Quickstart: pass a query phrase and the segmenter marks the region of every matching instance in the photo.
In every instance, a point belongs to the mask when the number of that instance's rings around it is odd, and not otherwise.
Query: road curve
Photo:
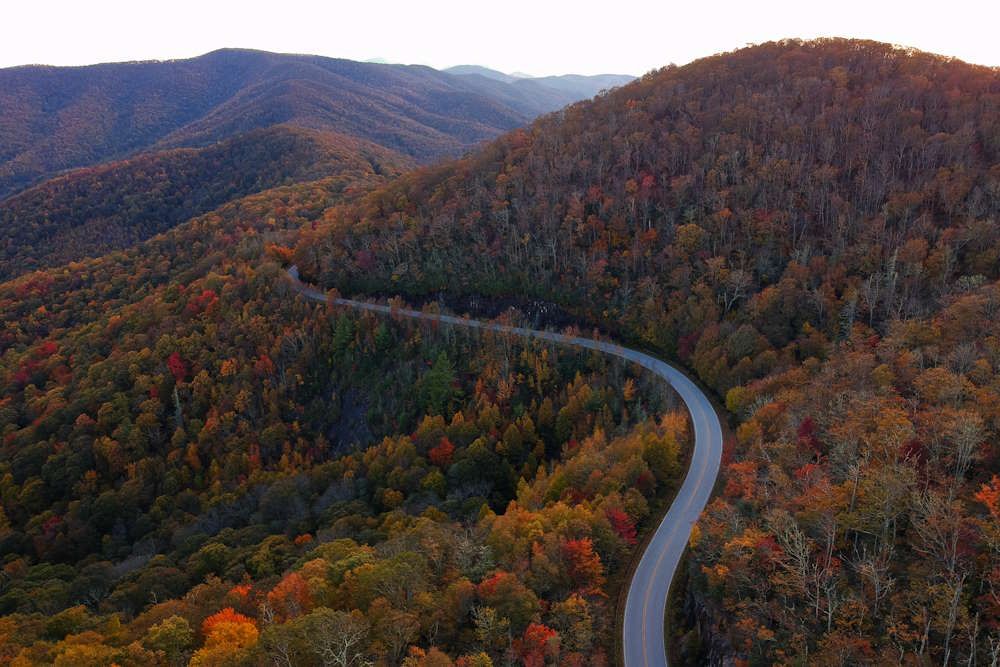
[[[720,467],[723,442],[721,425],[709,399],[687,376],[667,363],[644,353],[608,342],[445,315],[439,315],[336,297],[332,303],[353,308],[411,318],[434,320],[455,325],[546,340],[559,344],[591,349],[614,355],[643,366],[668,382],[681,397],[690,412],[694,431],[694,446],[687,475],[671,506],[648,543],[629,585],[623,627],[624,667],[667,667],[664,634],[665,612],[670,584],[688,542],[691,529],[709,499]],[[328,302],[328,295],[299,281],[298,267],[292,266],[288,271],[294,290],[312,301]]]

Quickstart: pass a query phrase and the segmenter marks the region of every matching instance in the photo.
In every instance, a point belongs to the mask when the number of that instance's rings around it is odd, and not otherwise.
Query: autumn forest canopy
[[[415,68],[231,50],[171,63],[0,70],[0,364],[0,665],[536,665],[618,665],[623,595],[635,562],[684,478],[694,436],[683,402],[651,373],[611,357],[512,336],[361,312],[300,298],[284,272],[294,263],[307,281],[338,294],[530,326],[597,332],[677,363],[716,399],[728,433],[716,492],[693,531],[671,603],[667,637],[675,662],[749,665],[990,664],[1000,657],[1000,79],[998,70],[874,42],[830,39],[768,43],[664,69],[526,123],[553,101],[552,91]]]

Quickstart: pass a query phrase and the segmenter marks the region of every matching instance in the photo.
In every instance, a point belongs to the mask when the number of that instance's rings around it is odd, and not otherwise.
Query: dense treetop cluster
[[[688,433],[672,393],[649,377],[595,353],[575,353],[536,343],[344,312],[296,299],[275,259],[288,258],[287,244],[331,207],[380,182],[382,176],[345,171],[338,176],[245,197],[124,251],[23,276],[0,286],[6,312],[0,373],[0,547],[5,555],[0,586],[0,660],[14,664],[286,664],[330,664],[330,651],[384,663],[485,665],[560,658],[570,664],[610,662],[618,591],[641,529],[674,487]]]

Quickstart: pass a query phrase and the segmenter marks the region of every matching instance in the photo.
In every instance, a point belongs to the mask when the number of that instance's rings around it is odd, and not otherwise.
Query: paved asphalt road
[[[629,586],[623,628],[625,667],[665,667],[667,663],[664,638],[664,621],[666,601],[671,581],[689,539],[691,528],[708,501],[720,466],[723,441],[721,425],[709,400],[701,390],[681,372],[668,364],[647,354],[607,342],[549,332],[489,323],[468,319],[404,309],[392,309],[388,306],[338,298],[336,304],[380,313],[420,319],[430,319],[457,325],[547,340],[560,344],[592,349],[618,356],[643,366],[664,379],[675,389],[687,406],[693,422],[695,441],[688,473],[673,503],[648,544]],[[300,282],[297,268],[292,266],[288,273],[297,292],[312,300],[327,302],[327,295]]]

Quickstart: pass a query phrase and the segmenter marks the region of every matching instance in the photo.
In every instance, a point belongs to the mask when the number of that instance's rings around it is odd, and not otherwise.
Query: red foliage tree
[[[186,379],[188,371],[188,365],[178,352],[174,352],[167,358],[167,365],[176,382],[180,383]]]
[[[994,474],[988,484],[983,484],[980,489],[974,496],[976,500],[986,506],[992,517],[1000,522],[1000,477]]]
[[[525,667],[543,667],[549,659],[553,660],[558,659],[560,639],[559,634],[553,629],[539,623],[530,623],[526,629],[522,639],[515,643],[515,650],[521,659]]]
[[[245,615],[235,611],[232,607],[227,607],[214,614],[207,617],[202,624],[202,632],[206,637],[211,636],[216,627],[225,624],[248,624],[256,627],[256,622],[251,618]]]
[[[267,595],[267,600],[281,620],[286,620],[297,617],[311,608],[312,602],[310,591],[307,583],[303,577],[296,572],[292,572],[284,577]]]
[[[567,566],[567,572],[577,589],[590,593],[598,593],[604,582],[603,567],[600,557],[594,550],[592,541],[589,537],[567,541],[562,546],[563,557]]]
[[[450,465],[455,448],[453,444],[449,441],[447,437],[442,437],[438,445],[429,450],[428,455],[431,463],[442,468],[446,467]]]
[[[267,354],[261,354],[254,365],[254,372],[260,377],[264,377],[273,374],[276,368],[273,362]]]
[[[817,426],[814,420],[811,416],[807,416],[801,421],[797,434],[798,438],[797,442],[801,450],[817,455],[821,453],[820,442],[816,434],[818,430]]]
[[[620,508],[611,508],[606,511],[606,515],[613,529],[619,537],[629,545],[633,545],[636,543],[637,533],[634,522],[628,514]]]

